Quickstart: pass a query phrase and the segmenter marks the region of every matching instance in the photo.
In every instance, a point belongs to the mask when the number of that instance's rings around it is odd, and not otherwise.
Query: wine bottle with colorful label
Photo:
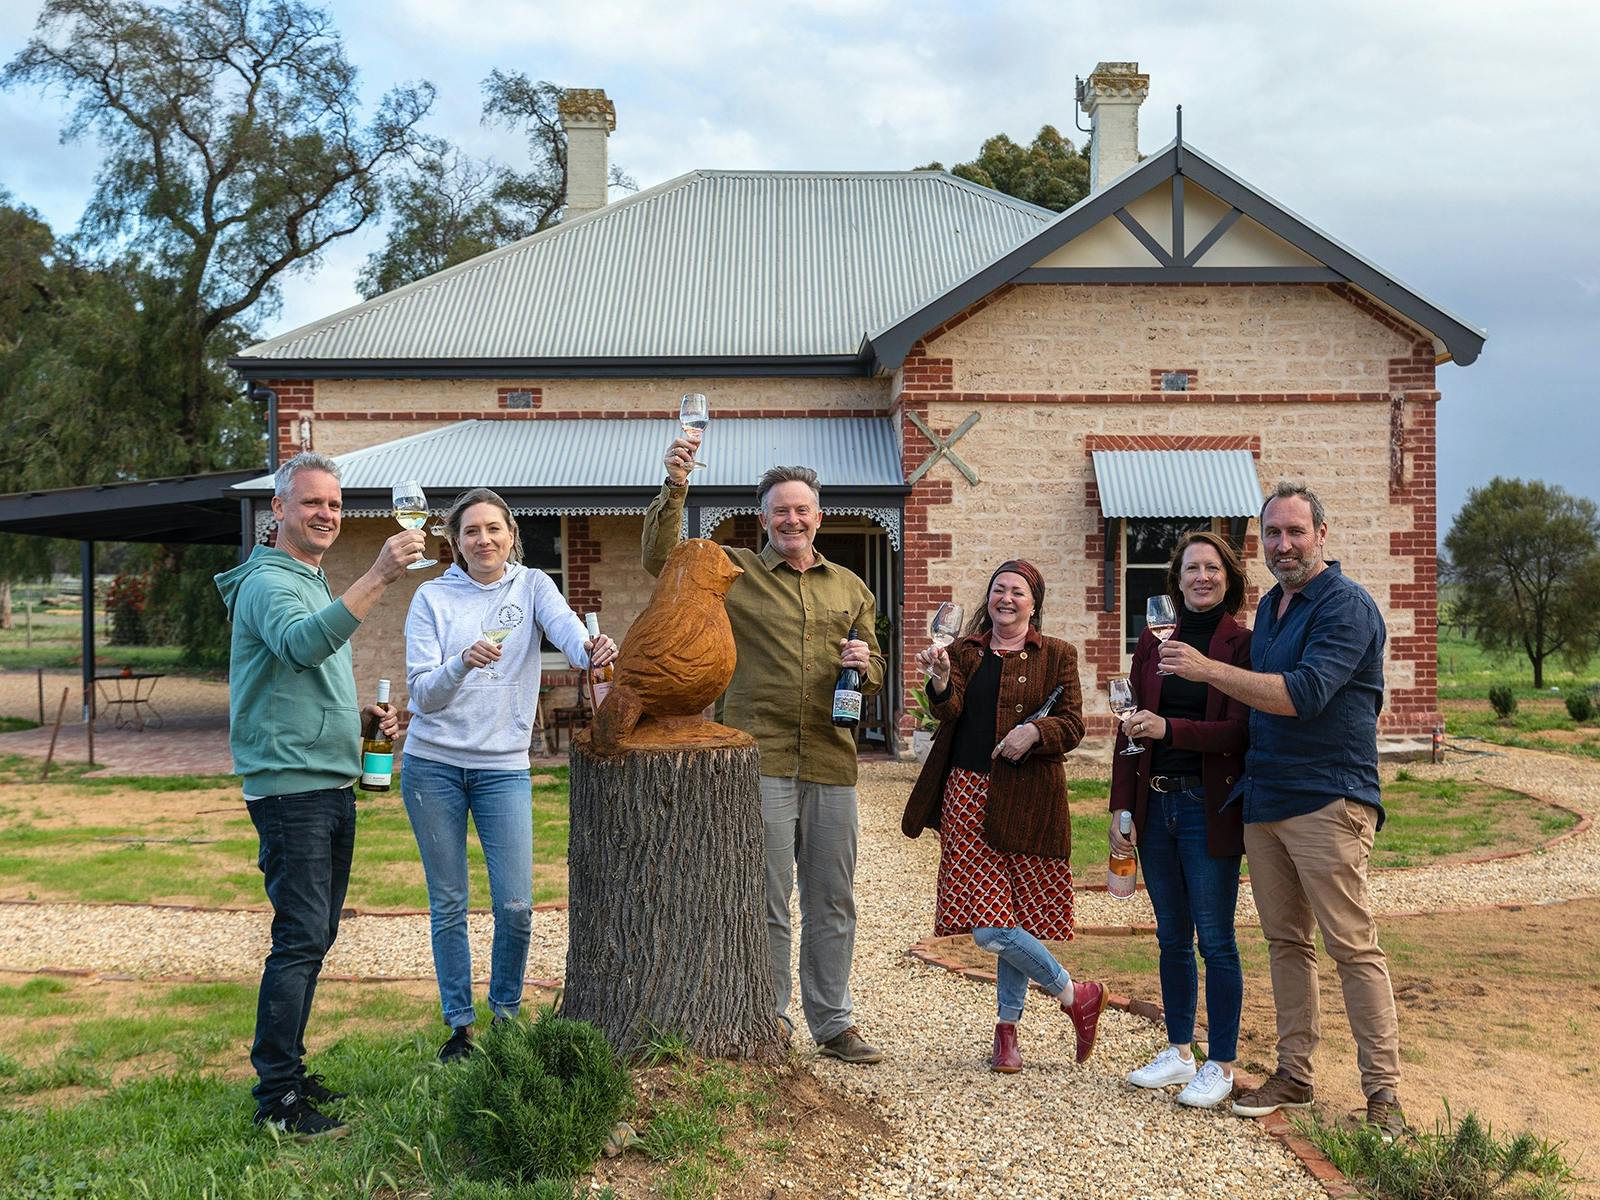
[[[362,749],[362,772],[359,783],[363,791],[384,792],[391,790],[393,774],[393,741],[383,732],[380,714],[374,713],[369,719],[363,732]],[[379,679],[377,693],[377,705],[387,705],[390,699],[391,685],[389,679]]]

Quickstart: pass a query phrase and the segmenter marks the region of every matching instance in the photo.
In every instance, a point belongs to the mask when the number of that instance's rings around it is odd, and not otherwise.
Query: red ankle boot
[[[999,1073],[1018,1073],[1022,1068],[1022,1062],[1018,1048],[1015,1023],[1000,1022],[996,1025],[991,1063],[993,1071]]]

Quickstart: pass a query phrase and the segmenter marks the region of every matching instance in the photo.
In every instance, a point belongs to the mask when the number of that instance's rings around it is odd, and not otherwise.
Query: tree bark
[[[0,581],[0,629],[11,630],[14,626],[12,584],[10,580]]]
[[[659,743],[601,757],[593,753],[588,729],[572,740],[569,853],[569,943],[562,1015],[595,1023],[620,1053],[631,1053],[646,1045],[653,1031],[681,1035],[703,1056],[777,1061],[785,1052],[771,983],[765,927],[764,841],[758,782],[759,755],[749,735],[701,721],[692,735],[663,728]]]

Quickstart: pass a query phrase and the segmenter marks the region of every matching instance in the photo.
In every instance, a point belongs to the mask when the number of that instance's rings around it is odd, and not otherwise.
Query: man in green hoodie
[[[320,564],[340,532],[342,502],[337,463],[322,455],[302,452],[277,469],[272,509],[279,526],[276,548],[257,546],[243,564],[215,577],[232,623],[230,674],[230,739],[236,772],[243,776],[246,802],[259,838],[259,863],[273,910],[272,946],[262,973],[251,1061],[258,1075],[255,1121],[302,1138],[345,1133],[346,1125],[319,1112],[314,1104],[343,1098],[304,1069],[304,1034],[323,959],[335,939],[349,876],[355,833],[354,782],[360,773],[361,719],[348,640],[385,592],[423,554],[424,536],[414,529],[389,537],[370,569],[334,600]],[[381,714],[390,736],[398,729],[398,713],[389,708]]]

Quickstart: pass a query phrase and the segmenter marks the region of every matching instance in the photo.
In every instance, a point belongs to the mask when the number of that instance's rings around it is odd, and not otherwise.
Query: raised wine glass
[[[681,396],[679,419],[686,436],[692,434],[697,454],[699,445],[709,421],[708,405],[706,396],[698,393],[692,393]],[[691,460],[689,470],[704,468],[708,465],[696,459]]]
[[[1148,629],[1159,641],[1164,643],[1173,636],[1177,627],[1176,613],[1172,599],[1166,593],[1150,596],[1147,601],[1146,620]],[[1162,669],[1158,665],[1157,674],[1170,676],[1171,672]]]
[[[392,489],[392,500],[395,519],[404,529],[421,529],[429,519],[427,501],[420,482],[413,480],[396,484]],[[438,564],[436,560],[427,557],[407,565],[410,570],[424,569]]]
[[[961,604],[946,601],[940,605],[930,620],[930,639],[935,647],[944,648],[951,644],[960,633],[964,618],[964,610]],[[933,672],[931,668],[927,672],[928,677],[932,678]]]
[[[1116,676],[1108,681],[1109,708],[1120,718],[1136,710],[1137,706],[1131,680],[1125,676]],[[1136,743],[1131,736],[1127,738],[1127,746],[1120,752],[1124,755],[1134,755],[1144,753],[1144,748]]]

